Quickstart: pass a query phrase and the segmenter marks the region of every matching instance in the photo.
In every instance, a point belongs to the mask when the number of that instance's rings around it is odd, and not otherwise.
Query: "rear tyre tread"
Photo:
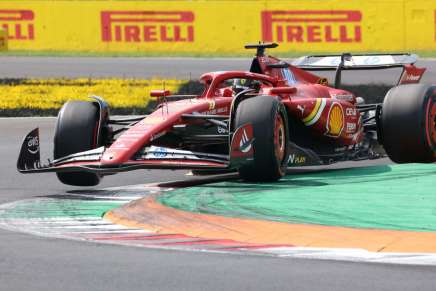
[[[393,88],[387,93],[383,103],[381,122],[381,130],[383,146],[390,159],[397,163],[431,163],[435,161],[434,154],[433,145],[428,143],[427,134],[427,113],[429,101],[432,102],[429,98],[433,98],[436,86],[421,84],[409,84],[407,85],[401,85]]]

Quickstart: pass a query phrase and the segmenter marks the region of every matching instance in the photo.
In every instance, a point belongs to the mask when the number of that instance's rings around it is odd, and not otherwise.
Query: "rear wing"
[[[426,69],[424,68],[418,68],[413,65],[418,61],[418,56],[414,54],[403,53],[393,54],[359,54],[353,55],[349,53],[345,53],[341,55],[322,55],[304,56],[297,59],[292,62],[292,65],[307,71],[336,71],[335,83],[335,87],[338,88],[341,82],[341,72],[344,70],[373,70],[395,68],[403,68],[403,71],[399,79],[398,84],[420,83],[419,82]]]
[[[327,70],[336,70],[343,60],[342,69],[345,70],[360,70],[383,69],[397,67],[403,67],[406,65],[411,65],[416,63],[418,58],[416,54],[369,54],[353,55],[349,53],[347,53],[340,55],[322,55],[304,56],[297,59],[292,62],[293,65],[306,70],[314,70],[318,71]]]

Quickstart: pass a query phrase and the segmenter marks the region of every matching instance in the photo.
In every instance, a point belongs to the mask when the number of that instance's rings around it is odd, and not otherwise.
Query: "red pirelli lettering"
[[[194,27],[193,25],[195,17],[193,11],[101,11],[101,29],[102,31],[101,38],[103,42],[194,42]]]
[[[4,28],[7,32],[9,40],[32,40],[35,38],[34,27],[34,23],[33,23],[35,16],[33,10],[17,10],[8,9],[4,10],[0,10],[0,26]]]
[[[308,42],[306,43],[336,42],[341,43],[362,42],[361,29],[362,13],[358,11],[289,11],[278,10],[276,11],[261,11],[262,35],[263,41],[270,42],[274,41],[281,42],[301,43]]]

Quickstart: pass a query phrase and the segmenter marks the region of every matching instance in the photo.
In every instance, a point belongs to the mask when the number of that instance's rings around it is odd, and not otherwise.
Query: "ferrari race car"
[[[87,186],[97,185],[104,176],[120,172],[141,169],[189,169],[197,171],[238,171],[242,180],[258,182],[278,180],[285,175],[287,167],[329,164],[340,161],[378,158],[386,154],[396,163],[433,163],[436,159],[436,85],[417,85],[426,69],[414,66],[418,56],[409,54],[361,55],[348,54],[323,56],[308,56],[297,59],[290,64],[265,54],[265,49],[277,47],[276,43],[261,43],[245,47],[257,51],[249,71],[223,71],[206,73],[200,77],[205,90],[199,95],[173,95],[167,90],[153,90],[150,95],[158,100],[158,105],[152,113],[145,116],[116,119],[110,118],[108,104],[100,96],[89,102],[79,101],[69,101],[61,109],[58,115],[54,139],[54,159],[43,166],[40,161],[39,134],[37,127],[24,138],[17,164],[18,172],[25,173],[56,172],[60,181],[68,185]],[[381,104],[365,104],[363,99],[341,88],[341,77],[344,70],[373,70],[402,67],[402,73],[397,86],[391,88]],[[310,71],[335,70],[335,82],[330,86],[327,80]]]

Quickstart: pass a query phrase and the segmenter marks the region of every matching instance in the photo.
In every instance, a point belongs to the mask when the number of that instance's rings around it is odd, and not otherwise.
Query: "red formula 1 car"
[[[435,161],[436,137],[436,86],[417,84],[425,70],[415,67],[416,56],[408,54],[315,56],[302,57],[290,64],[264,54],[265,48],[273,48],[278,45],[269,43],[245,46],[258,51],[248,71],[228,71],[207,73],[200,77],[205,89],[201,95],[171,96],[167,90],[155,90],[150,94],[161,101],[154,112],[147,116],[118,119],[110,119],[108,106],[104,100],[96,96],[92,102],[70,101],[63,106],[58,115],[54,140],[54,160],[47,165],[41,165],[40,160],[38,129],[31,131],[24,139],[17,165],[20,173],[55,172],[61,182],[72,185],[89,186],[98,184],[103,176],[119,172],[140,169],[178,169],[238,171],[242,179],[249,181],[275,181],[285,175],[286,167],[325,164],[347,160],[377,158],[384,152],[396,163],[419,162],[430,163]],[[344,70],[381,69],[395,67],[404,68],[399,83],[388,92],[382,104],[366,104],[352,93],[341,89],[341,76]],[[335,84],[331,88],[326,79],[312,74],[311,70],[336,70]]]

